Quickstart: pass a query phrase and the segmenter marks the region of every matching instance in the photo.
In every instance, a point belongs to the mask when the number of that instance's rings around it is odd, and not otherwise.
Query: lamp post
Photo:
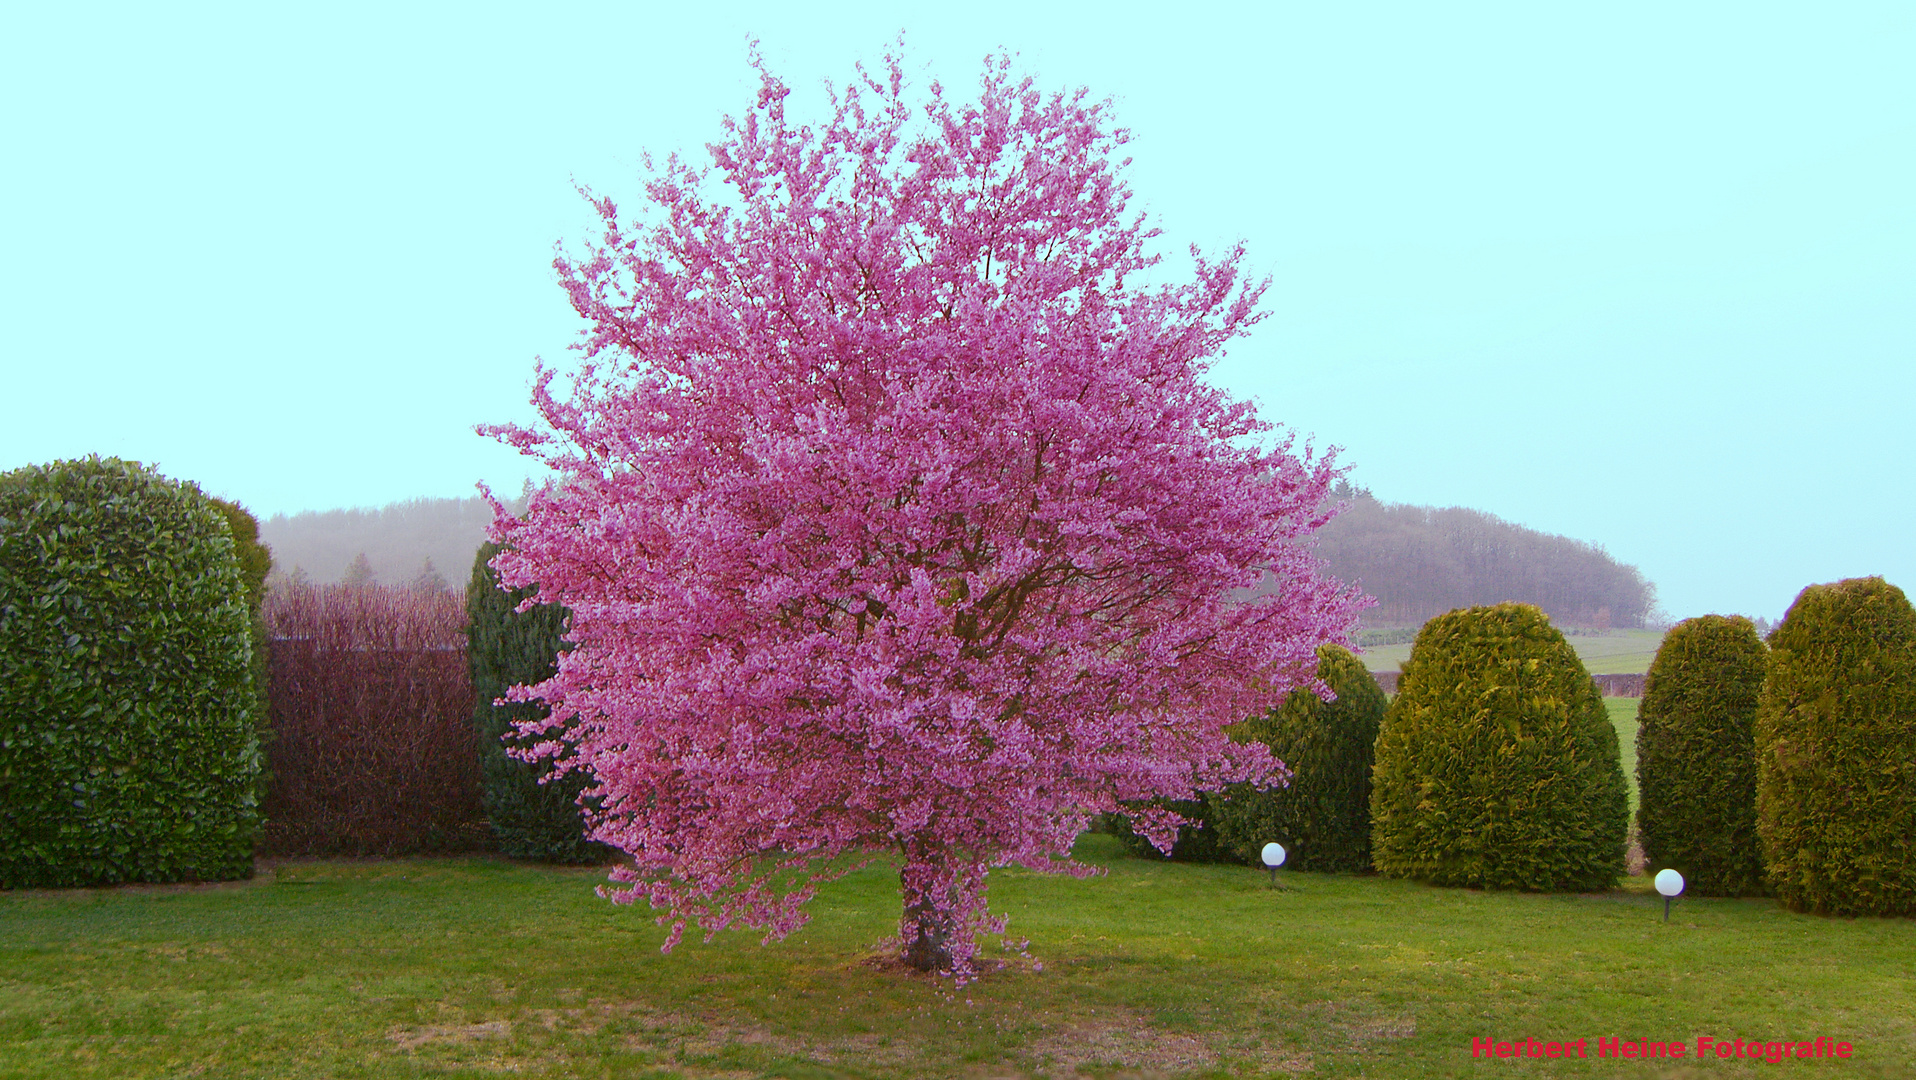
[[[1264,845],[1261,854],[1262,861],[1269,868],[1270,874],[1269,888],[1281,888],[1277,881],[1277,871],[1286,859],[1286,849],[1279,843],[1274,841]]]
[[[1684,877],[1674,868],[1666,868],[1655,874],[1654,885],[1658,893],[1665,898],[1664,922],[1668,923],[1671,900],[1682,892],[1685,885]]]

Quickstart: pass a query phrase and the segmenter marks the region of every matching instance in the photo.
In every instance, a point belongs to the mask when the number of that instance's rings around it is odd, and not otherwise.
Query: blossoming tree
[[[1359,597],[1320,575],[1305,542],[1325,517],[1332,456],[1299,449],[1201,378],[1211,357],[1257,321],[1262,284],[1240,281],[1240,252],[1196,263],[1188,282],[1147,287],[1149,227],[1130,213],[1114,153],[1128,138],[1086,94],[1045,96],[990,61],[977,104],[954,104],[935,82],[921,111],[907,103],[897,59],[880,78],[863,72],[816,130],[786,119],[786,88],[763,69],[755,108],[726,124],[706,169],[673,160],[649,174],[649,209],[636,223],[590,191],[603,239],[554,264],[585,326],[568,390],[542,361],[533,396],[543,424],[482,428],[546,462],[562,477],[494,526],[501,582],[571,608],[570,650],[551,680],[512,693],[552,704],[536,754],[590,772],[591,835],[632,855],[612,895],[664,909],[670,950],[688,922],[790,933],[819,882],[866,857],[896,855],[903,893],[900,954],[919,970],[972,971],[978,933],[1003,929],[986,911],[986,871],[1007,864],[1084,874],[1068,848],[1093,815],[1236,781],[1281,782],[1285,771],[1259,744],[1235,745],[1220,731],[1310,681],[1317,646],[1348,631]],[[1166,811],[1136,810],[1141,829],[1167,846],[1180,820]]]

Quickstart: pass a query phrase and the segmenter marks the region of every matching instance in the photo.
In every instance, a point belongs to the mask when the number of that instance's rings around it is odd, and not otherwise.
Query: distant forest
[[[1559,625],[1597,629],[1643,627],[1655,609],[1655,589],[1637,568],[1617,562],[1599,545],[1531,530],[1477,510],[1382,503],[1365,490],[1341,487],[1338,493],[1351,504],[1319,532],[1317,552],[1337,579],[1358,583],[1379,602],[1362,616],[1366,627],[1416,627],[1431,617],[1462,606],[1518,601],[1538,605]]]
[[[1462,606],[1514,600],[1538,604],[1560,625],[1589,628],[1642,627],[1654,608],[1654,588],[1635,567],[1620,564],[1597,545],[1527,529],[1478,510],[1381,503],[1364,489],[1345,486],[1338,493],[1351,504],[1319,533],[1317,552],[1338,579],[1358,583],[1380,603],[1363,616],[1365,627],[1416,627],[1432,616]],[[492,513],[481,499],[413,499],[378,509],[356,509],[276,515],[261,524],[261,538],[272,548],[276,572],[324,583],[343,581],[357,556],[363,554],[372,580],[387,584],[420,584],[428,566],[453,590],[463,590]],[[508,505],[516,511],[524,506],[522,498]]]
[[[480,498],[422,498],[387,505],[378,509],[346,509],[273,516],[260,524],[260,537],[272,550],[275,574],[304,577],[316,583],[342,582],[357,557],[364,554],[371,581],[394,586],[420,583],[422,575],[436,572],[448,588],[463,592],[493,512]],[[523,500],[510,500],[509,509],[523,508]]]

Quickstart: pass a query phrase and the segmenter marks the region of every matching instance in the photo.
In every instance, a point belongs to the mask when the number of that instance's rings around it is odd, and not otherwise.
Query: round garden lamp
[[[1261,853],[1262,862],[1270,869],[1270,887],[1279,887],[1277,881],[1277,870],[1284,862],[1287,854],[1285,849],[1279,842],[1270,842],[1263,846]]]
[[[1683,876],[1674,868],[1666,868],[1655,874],[1654,885],[1658,893],[1665,898],[1664,922],[1668,921],[1671,900],[1683,891],[1685,884]]]

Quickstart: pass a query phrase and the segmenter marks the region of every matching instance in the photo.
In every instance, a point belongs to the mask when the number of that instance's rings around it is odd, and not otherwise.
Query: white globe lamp
[[[1263,846],[1261,853],[1262,862],[1270,869],[1270,887],[1278,887],[1277,878],[1277,870],[1285,861],[1287,854],[1286,850],[1280,843],[1273,841]]]
[[[1664,922],[1668,921],[1671,900],[1683,892],[1685,885],[1684,877],[1674,868],[1665,868],[1657,873],[1654,878],[1654,885],[1658,893],[1665,898]]]

